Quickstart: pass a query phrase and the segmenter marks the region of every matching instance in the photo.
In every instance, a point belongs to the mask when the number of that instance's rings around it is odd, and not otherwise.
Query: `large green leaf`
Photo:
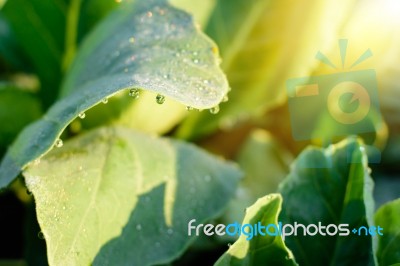
[[[122,90],[129,88],[141,88],[159,93],[185,104],[198,108],[209,108],[218,104],[229,89],[225,76],[219,68],[214,43],[203,34],[196,29],[190,16],[184,12],[176,9],[167,4],[164,0],[153,0],[151,1],[140,1],[136,4],[127,3],[115,11],[90,35],[80,51],[65,82],[64,91],[65,97],[52,106],[43,119],[27,127],[19,136],[0,165],[0,188],[7,186],[23,167],[49,150],[66,126],[81,113],[107,98]]]
[[[243,233],[239,238],[215,264],[217,266],[262,265],[297,265],[290,250],[285,245],[281,236],[259,235],[255,236],[251,239],[247,240],[248,237]],[[278,216],[281,209],[282,199],[279,194],[271,194],[259,199],[250,207],[246,209],[246,213],[242,225],[248,224],[252,225],[260,223],[265,226],[272,224],[278,226]]]
[[[370,265],[377,261],[373,254],[375,247],[371,236],[353,234],[350,230],[357,229],[361,226],[373,226],[373,216],[374,204],[372,196],[373,182],[369,174],[365,149],[362,143],[354,139],[348,139],[326,149],[309,148],[300,154],[286,180],[282,183],[280,188],[284,201],[280,218],[283,223],[300,223],[305,225],[321,223],[322,227],[331,224],[348,224],[349,236],[324,236],[319,234],[314,236],[304,236],[300,233],[296,236],[288,236],[285,240],[288,246],[293,252],[298,262],[302,265]]]
[[[387,203],[378,209],[375,215],[375,219],[376,225],[383,228],[383,236],[378,236],[379,242],[378,246],[377,255],[379,265],[383,266],[388,265],[392,265],[400,262],[400,199]]]
[[[180,142],[154,138],[121,128],[101,128],[66,143],[62,148],[54,150],[41,159],[41,163],[28,167],[24,173],[26,184],[35,197],[38,219],[47,244],[48,260],[51,265],[98,265],[150,265],[168,262],[180,255],[194,238],[187,235],[187,224],[192,218],[200,222],[213,217],[220,213],[234,193],[239,178],[241,174],[235,167],[214,158],[191,145]]]
[[[21,90],[11,85],[0,85],[0,148],[4,148],[8,146],[25,126],[37,119],[39,119],[42,113],[41,107],[39,101],[30,93]]]
[[[332,40],[336,39],[341,25],[354,1],[337,0],[321,1],[315,0],[297,1],[283,0],[279,1],[263,0],[219,0],[210,18],[206,31],[216,42],[220,49],[223,61],[222,67],[228,77],[232,90],[229,94],[229,101],[221,105],[221,112],[214,117],[206,113],[194,114],[181,126],[178,136],[188,138],[195,138],[214,131],[219,128],[228,128],[233,126],[239,121],[254,115],[259,115],[283,102],[285,98],[285,85],[288,78],[307,76],[316,65],[315,55],[319,49],[325,50],[332,45]]]

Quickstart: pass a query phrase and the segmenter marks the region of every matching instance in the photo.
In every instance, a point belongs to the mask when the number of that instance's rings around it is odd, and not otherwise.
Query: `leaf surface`
[[[202,222],[219,214],[233,195],[241,173],[233,166],[215,158],[191,145],[176,141],[151,137],[122,128],[102,128],[90,132],[68,142],[61,148],[55,149],[42,158],[40,163],[31,165],[24,173],[27,186],[35,198],[38,220],[47,244],[49,265],[56,265],[151,265],[169,262],[181,254],[194,238],[187,235],[187,223],[192,219]]]
[[[285,181],[281,184],[280,188],[284,201],[280,218],[283,224],[288,223],[292,225],[296,222],[307,226],[311,224],[326,226],[331,225],[347,224],[348,235],[340,236],[342,230],[333,236],[328,235],[325,227],[325,235],[304,236],[301,227],[297,236],[287,236],[285,240],[288,246],[292,251],[300,265],[368,265],[377,261],[374,255],[375,247],[374,239],[362,233],[359,235],[352,232],[353,228],[357,230],[362,226],[368,227],[374,225],[373,217],[374,205],[372,194],[373,184],[367,163],[366,149],[360,141],[350,138],[324,149],[310,147],[300,154],[294,164],[290,173]],[[330,232],[334,232],[334,228],[329,228]]]

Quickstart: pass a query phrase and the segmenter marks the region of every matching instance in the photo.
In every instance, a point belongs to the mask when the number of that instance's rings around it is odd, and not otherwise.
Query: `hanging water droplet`
[[[130,96],[136,99],[139,98],[139,89],[130,89],[129,93],[129,97]]]
[[[210,113],[213,114],[217,114],[218,113],[220,109],[218,105],[210,109]]]
[[[167,231],[168,234],[171,235],[173,234],[173,229],[171,228],[170,227]]]
[[[160,94],[159,93],[156,97],[156,102],[159,104],[163,104],[165,101],[165,96],[164,96]]]
[[[80,119],[84,119],[86,115],[84,112],[80,112],[82,113],[78,113],[80,114],[78,115]]]
[[[42,231],[40,231],[40,233],[39,231],[37,235],[38,237],[38,238],[43,240],[44,239],[45,239],[44,235]]]
[[[102,102],[103,104],[107,104],[108,102],[108,98],[107,97],[103,99]]]
[[[142,228],[141,224],[137,224],[136,226],[136,230],[140,231]]]
[[[129,39],[129,43],[133,44],[135,42],[135,38],[134,37],[130,37]]]
[[[63,146],[63,141],[61,139],[57,139],[55,143],[55,147],[59,148]]]

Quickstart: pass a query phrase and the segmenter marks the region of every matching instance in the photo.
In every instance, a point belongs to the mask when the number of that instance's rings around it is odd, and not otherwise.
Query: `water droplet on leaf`
[[[103,99],[102,102],[103,104],[107,104],[108,102],[108,98],[107,97]]]
[[[55,147],[59,148],[63,146],[63,141],[61,139],[57,139],[55,143]]]
[[[80,119],[84,119],[86,115],[84,112],[80,112],[82,113],[78,113],[80,114],[78,115]]]
[[[220,110],[219,106],[218,105],[210,109],[210,113],[213,114],[217,114]]]
[[[38,232],[38,238],[43,240],[44,239],[45,239],[44,235],[42,231]]]
[[[139,89],[130,89],[129,94],[129,96],[133,97],[135,99],[139,98]]]
[[[163,104],[165,101],[165,96],[164,96],[160,94],[159,93],[156,97],[156,102],[159,104]]]

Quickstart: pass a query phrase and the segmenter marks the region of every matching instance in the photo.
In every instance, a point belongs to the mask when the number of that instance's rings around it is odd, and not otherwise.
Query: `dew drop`
[[[220,109],[218,105],[210,109],[210,113],[213,114],[217,114],[218,113]]]
[[[38,238],[43,240],[44,239],[45,239],[44,235],[42,231],[40,231],[40,233],[39,231],[37,235],[38,237]]]
[[[228,243],[228,244],[229,249],[232,245],[231,243]]]
[[[84,112],[80,112],[82,113],[78,113],[80,114],[78,115],[80,119],[84,119],[86,115]]]
[[[141,224],[137,224],[136,226],[136,230],[140,231],[142,228]]]
[[[135,42],[135,38],[134,37],[130,37],[129,39],[129,43],[133,44]]]
[[[135,99],[139,98],[139,89],[130,89],[129,94],[129,96],[133,97]]]
[[[108,102],[108,98],[107,97],[103,99],[102,102],[103,104],[107,104]]]
[[[59,148],[63,146],[63,141],[61,139],[57,139],[55,143],[55,147]]]
[[[159,93],[156,97],[156,102],[159,104],[163,104],[165,101],[165,96],[164,96],[160,94]]]

